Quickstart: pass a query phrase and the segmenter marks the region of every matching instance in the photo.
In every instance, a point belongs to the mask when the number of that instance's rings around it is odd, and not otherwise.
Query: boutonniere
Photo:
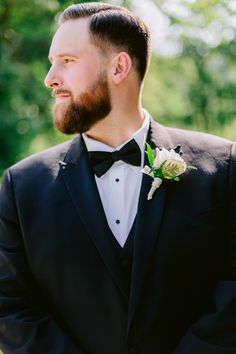
[[[148,175],[153,178],[153,181],[147,198],[148,200],[152,199],[154,193],[161,185],[164,179],[175,181],[179,181],[182,174],[188,169],[198,169],[193,166],[187,165],[183,158],[181,156],[180,146],[177,146],[177,148],[168,150],[164,148],[162,149],[156,148],[156,155],[154,156],[153,152],[150,145],[146,143],[147,148],[146,152],[148,157],[148,159],[150,166],[145,166],[142,170],[142,172]]]

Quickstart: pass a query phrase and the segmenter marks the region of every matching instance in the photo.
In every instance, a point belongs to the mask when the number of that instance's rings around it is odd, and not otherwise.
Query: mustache
[[[52,91],[51,96],[55,98],[57,96],[63,94],[71,95],[71,91],[63,89],[56,89]]]

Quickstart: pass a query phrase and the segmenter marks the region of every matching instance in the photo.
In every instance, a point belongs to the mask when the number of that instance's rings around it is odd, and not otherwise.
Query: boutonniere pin
[[[148,157],[148,159],[150,166],[145,166],[141,172],[148,175],[153,178],[153,181],[147,198],[148,200],[152,199],[154,193],[161,185],[164,179],[175,181],[179,181],[182,174],[188,169],[198,169],[193,166],[187,165],[183,158],[181,156],[180,146],[177,146],[177,148],[168,150],[164,148],[160,149],[156,147],[156,155],[154,156],[153,152],[150,145],[146,143],[147,148],[146,152]]]

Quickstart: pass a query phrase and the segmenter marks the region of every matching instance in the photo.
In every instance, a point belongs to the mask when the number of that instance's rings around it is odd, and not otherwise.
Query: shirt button
[[[118,182],[120,181],[119,178],[116,178],[115,181]]]
[[[116,222],[116,224],[120,224],[120,220],[117,219]]]

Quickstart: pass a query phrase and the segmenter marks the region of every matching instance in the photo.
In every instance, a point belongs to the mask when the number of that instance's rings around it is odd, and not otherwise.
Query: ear
[[[121,52],[117,54],[113,60],[112,73],[112,80],[115,85],[119,85],[128,75],[132,67],[132,61],[128,53],[124,52]]]

